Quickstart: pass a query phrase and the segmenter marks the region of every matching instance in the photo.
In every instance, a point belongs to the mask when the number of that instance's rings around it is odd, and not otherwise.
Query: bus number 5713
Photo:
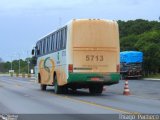
[[[86,55],[86,61],[104,61],[104,59],[103,55]]]

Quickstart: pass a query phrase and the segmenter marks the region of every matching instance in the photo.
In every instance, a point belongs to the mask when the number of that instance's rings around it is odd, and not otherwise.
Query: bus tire
[[[38,75],[38,83],[41,83],[41,76],[39,72]]]
[[[62,92],[62,87],[58,85],[57,78],[57,76],[55,74],[54,80],[55,80],[54,84],[54,88],[55,94],[61,94]]]
[[[46,90],[47,86],[48,85],[41,84],[41,90],[44,91]]]
[[[42,91],[45,91],[47,86],[48,85],[41,84],[40,87]],[[39,72],[38,75],[38,82],[41,83],[41,76]]]
[[[96,86],[98,85],[92,85],[94,86],[90,86],[89,89],[90,94],[102,94],[103,89],[103,85],[100,85]]]

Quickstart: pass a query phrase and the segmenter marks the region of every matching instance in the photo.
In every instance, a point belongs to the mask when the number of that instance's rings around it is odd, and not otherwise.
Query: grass
[[[160,79],[160,74],[155,74],[147,76],[147,78],[155,78]]]
[[[4,73],[0,72],[0,74],[10,74],[8,73]]]

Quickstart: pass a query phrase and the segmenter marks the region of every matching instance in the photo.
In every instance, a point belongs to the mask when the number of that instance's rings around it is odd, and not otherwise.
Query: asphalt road
[[[160,81],[154,81],[134,80],[130,80],[129,83],[130,90],[132,95],[130,96],[125,96],[121,93],[123,93],[124,82],[122,79],[119,84],[107,87],[106,86],[106,91],[104,91],[102,95],[90,95],[88,90],[79,90],[76,92],[69,91],[69,93],[65,95],[58,95],[54,94],[54,87],[48,87],[46,91],[41,91],[39,85],[33,79],[10,77],[4,76],[0,76],[0,113],[3,114],[10,114],[8,113],[17,114],[118,114],[116,113],[123,114],[129,114],[136,113],[140,114],[147,113],[160,113]]]

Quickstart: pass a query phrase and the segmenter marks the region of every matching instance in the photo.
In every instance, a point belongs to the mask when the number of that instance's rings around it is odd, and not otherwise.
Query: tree
[[[24,60],[20,59],[20,65],[21,69],[20,67],[21,71],[20,72],[23,73],[28,73],[28,60],[32,59],[30,58],[26,58],[26,60]],[[7,61],[8,62],[4,62],[0,63],[0,72],[8,72],[10,70],[11,66],[11,62]],[[19,60],[13,60],[12,63],[12,69],[16,72],[14,73],[19,73],[19,64]],[[32,69],[35,67],[31,64],[30,63],[30,68]]]
[[[131,34],[138,35],[145,33],[143,32],[154,30],[160,30],[160,23],[156,21],[151,21],[139,19],[135,20],[130,20],[125,22],[125,21],[118,20],[120,21],[118,21],[120,33],[120,38],[125,37],[129,35],[133,35]]]
[[[0,60],[0,73],[1,73],[5,72],[4,63],[1,57]]]
[[[122,51],[127,51],[136,50],[135,44],[138,40],[137,36],[135,35],[129,35],[129,36],[121,38],[120,43],[121,52]]]
[[[160,31],[153,30],[155,31],[146,32],[141,35],[139,35],[139,39],[137,43],[134,45],[141,51],[143,51],[144,55],[144,66],[145,70],[148,74],[160,72],[160,46],[159,48],[160,44]]]
[[[160,22],[156,21],[150,21],[139,19],[135,20],[123,21],[118,21],[120,33],[120,45],[121,51],[128,51],[133,50],[142,51],[144,54],[144,60],[143,64],[145,72],[149,74],[155,73],[158,72],[160,73],[160,34]]]

